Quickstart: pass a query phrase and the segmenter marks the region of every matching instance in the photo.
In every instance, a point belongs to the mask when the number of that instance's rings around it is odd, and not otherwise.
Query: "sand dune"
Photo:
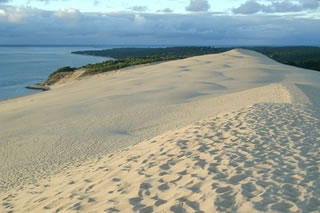
[[[48,92],[11,100],[0,102],[0,122],[6,124],[0,131],[0,201],[0,212],[72,212],[76,211],[89,212],[281,212],[320,212],[320,184],[319,180],[320,150],[320,102],[318,97],[320,77],[319,73],[279,64],[255,52],[244,50],[235,50],[223,54],[203,56],[111,73],[72,83]]]
[[[310,106],[306,106],[278,103],[265,103],[250,106],[237,111],[219,115],[211,119],[202,121],[176,131],[171,131],[113,154],[89,161],[83,165],[67,170],[61,174],[40,182],[36,185],[26,186],[17,191],[13,191],[1,196],[3,210],[11,210],[19,212],[72,212],[76,211],[89,212],[260,212],[320,212],[320,193],[319,174],[320,151],[319,112]]]

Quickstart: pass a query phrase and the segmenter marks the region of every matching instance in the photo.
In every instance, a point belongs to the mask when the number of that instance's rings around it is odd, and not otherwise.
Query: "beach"
[[[220,54],[200,56],[103,74],[86,79],[67,82],[49,91],[0,102],[0,123],[4,124],[0,130],[0,212],[284,212],[320,212],[320,184],[319,180],[320,150],[320,104],[319,91],[320,73],[280,64],[258,53],[240,48]]]

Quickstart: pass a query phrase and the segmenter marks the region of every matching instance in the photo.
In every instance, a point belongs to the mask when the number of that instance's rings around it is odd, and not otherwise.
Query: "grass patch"
[[[148,64],[158,62],[168,61],[173,60],[186,58],[187,56],[183,57],[179,56],[163,56],[159,57],[155,56],[151,56],[149,57],[130,57],[124,60],[112,60],[99,63],[95,64],[91,64],[81,67],[87,70],[81,75],[84,76],[93,75],[110,71],[122,69],[128,67],[139,65]]]

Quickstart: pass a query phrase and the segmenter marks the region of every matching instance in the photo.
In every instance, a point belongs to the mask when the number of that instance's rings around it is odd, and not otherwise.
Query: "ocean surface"
[[[7,99],[39,92],[39,91],[27,89],[24,87],[31,84],[39,83],[46,79],[50,73],[61,67],[66,66],[78,67],[90,63],[95,63],[107,60],[107,58],[86,56],[71,54],[72,51],[98,49],[105,49],[108,47],[98,46],[75,46],[71,47],[61,46],[0,46],[0,100]]]

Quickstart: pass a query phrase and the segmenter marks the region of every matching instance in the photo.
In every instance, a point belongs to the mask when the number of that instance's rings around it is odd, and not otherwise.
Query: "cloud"
[[[27,7],[16,7],[8,6],[1,9],[0,10],[0,23],[2,22],[6,22],[14,24],[20,24],[24,22],[26,18],[30,18],[43,15],[44,12],[38,9]]]
[[[215,15],[207,13],[199,14],[175,14],[169,13],[159,14],[127,12],[109,13],[83,13],[74,9],[63,10],[59,11],[48,11],[25,8],[3,7],[0,11],[0,44],[110,44],[137,45],[141,44],[178,45],[294,45],[320,45],[320,21],[315,19],[299,18],[270,15],[266,16],[262,15],[239,16]]]
[[[188,6],[186,8],[187,11],[196,12],[205,12],[209,10],[210,6],[208,2],[208,0],[190,0],[190,2]]]
[[[54,1],[68,1],[66,0],[27,0],[29,3],[33,1],[45,2],[48,3]]]
[[[251,1],[248,1],[243,4],[237,8],[235,8],[233,9],[233,13],[240,14],[253,14],[258,12],[262,10],[264,10],[263,5],[260,4],[253,0],[249,0]]]
[[[159,10],[156,12],[165,13],[173,13],[173,10],[169,8],[164,8],[166,9]]]
[[[146,21],[145,17],[139,14],[135,14],[134,19],[134,24],[139,25],[143,25],[147,22]]]
[[[79,10],[72,8],[68,9],[62,9],[56,12],[55,11],[55,16],[62,19],[70,21],[75,22],[79,21],[81,17],[81,14]]]
[[[301,3],[303,8],[308,9],[315,9],[320,7],[320,1],[318,0],[303,0]]]
[[[233,9],[233,13],[238,14],[253,14],[261,12],[264,13],[282,13],[295,12],[299,12],[311,10],[315,10],[320,7],[320,3],[319,0],[304,0],[292,1],[286,0],[274,1],[270,1],[272,2],[268,4],[260,3],[259,1],[255,0],[249,0],[238,7]]]
[[[145,6],[136,6],[129,8],[130,10],[138,12],[143,12],[147,11],[148,8]]]
[[[94,0],[93,3],[94,6],[97,6],[101,4],[101,2],[97,0]]]
[[[0,4],[5,4],[9,2],[11,0],[0,0]]]

